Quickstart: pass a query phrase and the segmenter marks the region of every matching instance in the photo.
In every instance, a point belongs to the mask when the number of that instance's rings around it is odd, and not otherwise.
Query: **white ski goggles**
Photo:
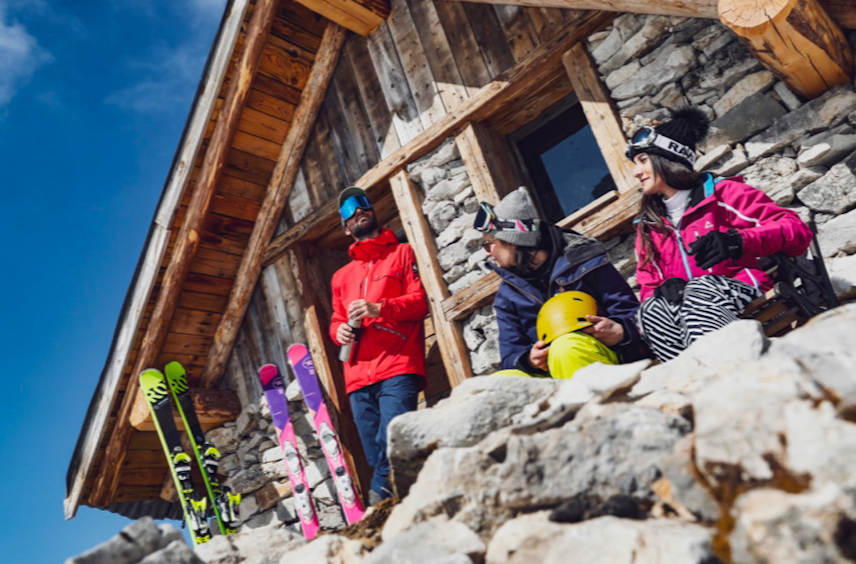
[[[654,147],[664,150],[688,162],[690,166],[694,166],[696,161],[696,155],[693,149],[670,138],[658,133],[651,127],[643,127],[633,138],[628,144],[625,155],[631,160],[639,153]]]

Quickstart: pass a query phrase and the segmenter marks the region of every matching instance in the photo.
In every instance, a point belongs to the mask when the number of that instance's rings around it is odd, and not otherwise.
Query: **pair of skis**
[[[349,525],[361,519],[364,513],[361,502],[354,489],[352,479],[348,471],[340,445],[323,398],[311,356],[305,345],[296,344],[289,347],[287,351],[288,360],[296,377],[311,415],[329,467],[333,476],[337,493],[347,521]],[[314,539],[320,526],[317,514],[298,451],[296,438],[288,409],[282,377],[276,365],[268,364],[259,369],[259,375],[284,455],[290,482],[292,487],[303,533],[307,539]]]
[[[213,511],[222,534],[236,533],[237,520],[237,506],[240,502],[240,495],[232,494],[228,487],[221,486],[217,473],[220,454],[214,445],[206,440],[193,405],[184,368],[179,362],[171,362],[164,367],[166,375],[155,369],[147,369],[140,376],[140,384],[145,395],[175,483],[194,546],[211,539],[208,519]],[[182,447],[179,433],[173,418],[172,403],[176,405],[186,430],[206,487],[207,497],[197,495],[191,480],[191,458]]]

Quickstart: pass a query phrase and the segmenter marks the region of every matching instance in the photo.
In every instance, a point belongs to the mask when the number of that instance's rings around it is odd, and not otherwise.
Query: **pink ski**
[[[334,479],[340,502],[349,525],[358,521],[365,515],[361,501],[354,488],[352,478],[348,471],[342,451],[321,392],[320,386],[311,356],[306,346],[302,344],[294,344],[288,348],[287,355],[293,371],[301,388],[304,399],[312,417],[318,436]]]
[[[270,408],[273,422],[279,434],[279,442],[284,454],[285,461],[303,533],[308,540],[315,538],[320,525],[299,455],[295,434],[289,413],[282,378],[278,369],[275,365],[269,364],[264,366],[259,370],[259,374],[266,399]]]

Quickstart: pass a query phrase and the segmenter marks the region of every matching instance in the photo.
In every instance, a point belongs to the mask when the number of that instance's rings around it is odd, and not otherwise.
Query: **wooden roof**
[[[258,68],[253,80],[221,175],[205,218],[197,248],[156,365],[178,359],[186,367],[191,387],[199,379],[265,195],[281,149],[329,20],[290,0],[281,2],[264,44]],[[91,490],[109,440],[166,272],[189,202],[197,185],[201,165],[220,114],[226,92],[232,80],[254,6],[246,0],[231,0],[227,8],[201,82],[116,331],[108,360],[92,401],[67,476],[66,518],[72,518],[80,504],[91,505]],[[158,499],[168,473],[155,432],[133,431],[116,488],[107,508],[124,514],[121,504],[129,502],[128,511],[134,511],[132,502]],[[202,425],[210,427],[223,422],[210,419]]]

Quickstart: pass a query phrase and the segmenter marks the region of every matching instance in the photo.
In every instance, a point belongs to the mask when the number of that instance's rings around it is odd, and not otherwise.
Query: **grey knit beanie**
[[[539,219],[536,208],[526,188],[522,186],[505,196],[494,208],[495,213],[498,218],[507,220],[522,219],[535,220]],[[496,238],[511,244],[529,247],[536,247],[540,238],[540,232],[536,231],[529,232],[517,231],[493,231]]]

